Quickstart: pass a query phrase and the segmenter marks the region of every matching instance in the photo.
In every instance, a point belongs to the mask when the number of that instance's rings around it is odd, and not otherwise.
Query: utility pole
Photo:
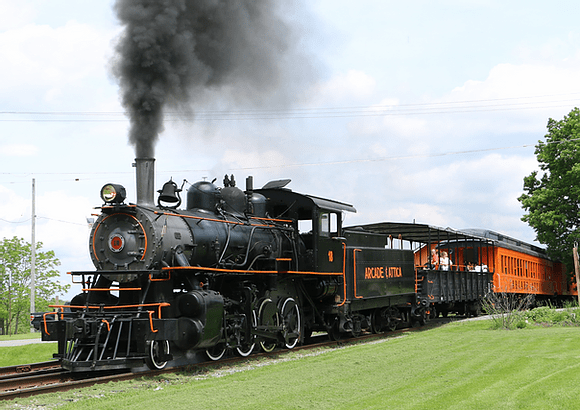
[[[578,245],[576,242],[573,249],[573,255],[575,271],[576,281],[576,288],[578,292],[578,300],[580,306],[580,270],[578,254]]]
[[[35,312],[35,286],[36,274],[35,270],[36,260],[36,254],[35,231],[35,221],[36,217],[35,212],[35,180],[33,177],[32,182],[32,199],[31,234],[31,282],[30,305],[30,312],[33,313]],[[35,327],[31,326],[31,331],[34,332],[34,328]]]

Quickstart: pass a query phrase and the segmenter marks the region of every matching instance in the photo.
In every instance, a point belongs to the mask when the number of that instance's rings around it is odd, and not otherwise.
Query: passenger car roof
[[[381,234],[390,235],[394,238],[398,239],[399,237],[404,240],[411,242],[426,244],[452,240],[457,241],[463,240],[472,241],[477,241],[492,244],[492,240],[481,236],[459,231],[448,227],[444,228],[425,224],[390,222],[382,222],[378,223],[359,225],[347,227],[343,229],[352,230],[361,228],[368,231]]]

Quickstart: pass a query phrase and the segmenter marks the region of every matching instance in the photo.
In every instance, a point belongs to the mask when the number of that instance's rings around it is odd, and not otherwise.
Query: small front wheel
[[[165,340],[152,340],[147,342],[147,350],[148,354],[145,361],[148,367],[153,370],[160,370],[164,368],[167,364],[167,358],[169,355],[170,348],[169,345],[169,341]]]

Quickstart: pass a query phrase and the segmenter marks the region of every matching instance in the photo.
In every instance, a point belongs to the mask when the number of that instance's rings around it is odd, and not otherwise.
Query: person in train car
[[[441,257],[439,259],[440,269],[446,271],[450,270],[450,267],[452,267],[452,263],[446,251],[442,251],[441,253]]]
[[[438,269],[439,261],[439,256],[437,253],[436,249],[432,249],[431,252],[431,269]]]

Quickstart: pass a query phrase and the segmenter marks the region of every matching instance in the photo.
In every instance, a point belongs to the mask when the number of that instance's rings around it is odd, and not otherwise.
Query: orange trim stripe
[[[362,296],[358,296],[357,293],[357,276],[356,274],[357,272],[356,267],[357,269],[356,260],[356,253],[357,251],[359,252],[363,250],[359,249],[354,249],[353,252],[353,263],[354,267],[353,271],[354,293],[355,298],[365,298]]]
[[[121,309],[126,308],[147,307],[158,307],[160,312],[161,307],[166,307],[171,305],[165,302],[161,303],[139,304],[131,305],[127,305],[103,306],[102,308],[107,309]],[[85,308],[94,309],[101,309],[102,306],[69,305],[49,305],[49,307],[54,308],[76,308],[81,309]],[[48,312],[48,314],[54,314],[58,312]]]
[[[321,272],[299,271],[271,271],[249,270],[239,270],[218,268],[199,267],[190,266],[186,267],[163,267],[162,270],[202,270],[214,272],[235,273],[267,274],[284,273],[292,274],[313,275],[326,275],[335,276],[344,275],[344,272]]]
[[[126,290],[135,291],[140,291],[143,289],[141,288],[86,288],[81,290],[84,292],[87,291],[122,291]]]
[[[292,223],[295,221],[291,220],[278,219],[270,218],[254,217],[250,217],[250,219],[260,220],[269,221],[279,222],[288,223]]]
[[[343,252],[343,270],[342,274],[343,278],[343,299],[342,303],[337,305],[337,307],[339,307],[343,306],[346,302],[347,297],[346,290],[346,243],[342,242]]]

